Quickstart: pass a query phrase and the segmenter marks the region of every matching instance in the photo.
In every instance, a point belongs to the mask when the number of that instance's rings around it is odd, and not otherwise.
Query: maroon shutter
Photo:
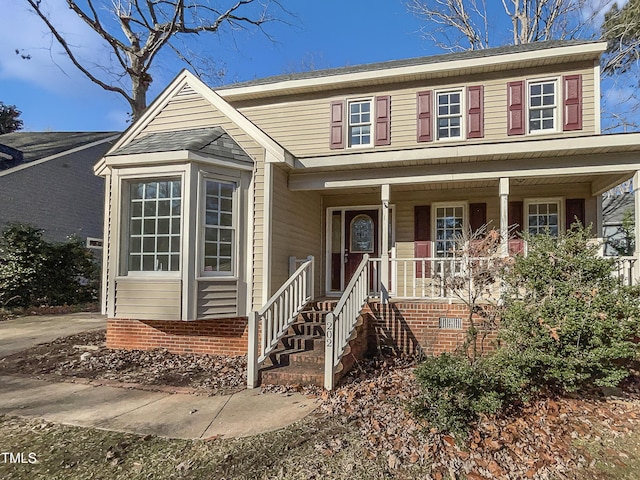
[[[330,149],[340,149],[344,148],[344,119],[345,101],[335,101],[331,103],[330,142]]]
[[[519,201],[513,201],[509,202],[508,209],[508,225],[512,232],[512,237],[522,232],[524,227],[523,216],[523,202]]]
[[[585,223],[585,201],[582,197],[577,199],[566,199],[566,228],[568,231],[573,223],[580,222],[584,227]]]
[[[582,75],[578,74],[576,75],[563,76],[563,94],[564,98],[563,107],[563,131],[582,130]]]
[[[432,92],[430,91],[417,92],[417,142],[429,142],[433,140],[432,107]]]
[[[525,96],[525,82],[523,81],[508,82],[508,135],[523,135],[525,132],[525,110],[524,106]]]
[[[524,240],[517,236],[522,233],[524,228],[524,223],[523,219],[524,215],[523,208],[523,201],[513,201],[508,203],[508,224],[510,231],[510,237],[508,241],[508,250],[510,255],[520,254],[524,254]]]
[[[378,146],[391,144],[391,140],[390,136],[391,130],[391,123],[390,119],[391,111],[391,96],[377,96],[375,99],[375,116],[376,120],[375,127],[375,145]]]
[[[428,206],[414,206],[414,258],[427,258],[431,256],[431,240],[430,242],[431,225],[430,218],[431,208]],[[426,266],[426,271],[423,275],[422,264],[418,263],[416,271],[416,277],[421,278],[430,277],[430,265]]]
[[[469,225],[472,232],[476,231],[486,224],[486,203],[473,203],[469,205]]]
[[[484,96],[484,87],[481,85],[477,86],[472,86],[468,87],[468,131],[467,138],[483,138],[484,134],[484,114],[483,110]]]

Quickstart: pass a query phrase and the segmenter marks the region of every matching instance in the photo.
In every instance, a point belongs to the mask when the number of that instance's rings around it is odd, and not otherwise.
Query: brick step
[[[324,350],[315,348],[317,349],[306,351],[289,353],[288,355],[289,365],[324,365]]]
[[[283,347],[288,350],[312,350],[319,346],[323,346],[325,342],[324,337],[319,335],[293,334],[295,335],[285,335],[280,341]]]
[[[324,369],[323,365],[316,365],[309,364],[305,365],[291,365],[280,367],[261,370],[261,384],[287,385],[311,385],[322,386],[324,383]]]
[[[267,368],[283,366],[289,365],[290,361],[290,356],[293,354],[305,352],[305,350],[297,349],[288,349],[284,347],[280,346],[271,351],[268,356],[264,361],[261,368]]]
[[[324,323],[309,321],[298,321],[290,325],[288,333],[290,335],[296,335],[319,336],[325,336],[326,327]]]

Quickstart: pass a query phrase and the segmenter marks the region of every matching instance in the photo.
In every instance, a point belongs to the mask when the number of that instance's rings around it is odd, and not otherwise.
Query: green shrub
[[[441,431],[464,433],[481,415],[496,413],[508,405],[525,401],[540,393],[563,393],[600,386],[616,386],[629,375],[631,362],[638,358],[638,345],[634,342],[640,333],[640,297],[638,288],[625,287],[613,275],[613,260],[598,257],[598,246],[590,241],[589,231],[579,227],[556,238],[546,235],[528,237],[528,256],[518,256],[503,275],[504,285],[496,350],[492,355],[475,359],[465,351],[428,358],[416,370],[416,377],[422,388],[422,395],[412,407],[414,413]]]
[[[506,288],[499,332],[500,346],[496,361],[511,373],[509,377],[516,387],[526,391],[553,390],[559,393],[574,391],[591,386],[616,386],[629,375],[629,362],[635,359],[638,351],[634,339],[639,331],[638,289],[625,287],[612,275],[613,261],[597,256],[598,246],[589,241],[589,230],[576,228],[557,238],[541,235],[528,238],[528,255],[518,259],[505,277]]]
[[[11,226],[4,231],[0,240],[0,307],[74,304],[95,301],[99,287],[99,270],[93,255],[78,239],[72,238],[66,242],[52,243],[45,241],[42,237],[42,231],[30,226],[17,224]]]
[[[460,353],[450,354],[444,353],[436,357],[429,357],[417,367],[415,372],[416,378],[422,389],[421,397],[412,405],[413,413],[441,431],[446,431],[461,435],[483,414],[494,414],[503,408],[504,402],[511,399],[512,395],[505,390],[490,358],[480,358],[474,362],[470,361],[467,356]]]

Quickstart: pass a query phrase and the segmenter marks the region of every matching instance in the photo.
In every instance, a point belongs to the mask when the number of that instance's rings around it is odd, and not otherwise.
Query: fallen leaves
[[[101,332],[88,332],[61,338],[49,343],[43,344],[5,358],[2,363],[2,372],[13,373],[74,377],[149,385],[183,387],[190,388],[210,394],[231,393],[244,389],[246,385],[246,356],[228,356],[185,354],[173,354],[161,349],[147,351],[125,350],[111,350],[104,348],[105,334]]]
[[[334,392],[319,391],[320,409],[327,415],[355,425],[361,433],[368,458],[385,455],[390,472],[417,464],[431,465],[431,479],[452,479],[465,478],[479,480],[572,478],[583,467],[588,467],[591,461],[575,448],[575,440],[591,438],[595,421],[616,436],[640,427],[640,396],[631,392],[626,399],[582,398],[540,399],[507,416],[482,419],[465,441],[431,430],[428,425],[418,424],[406,409],[408,403],[420,393],[413,375],[412,359],[389,358],[372,360],[360,365],[360,370],[352,373]],[[335,446],[322,445],[333,454],[337,451]],[[633,385],[628,385],[627,392],[637,391]],[[617,462],[626,459],[615,454]]]

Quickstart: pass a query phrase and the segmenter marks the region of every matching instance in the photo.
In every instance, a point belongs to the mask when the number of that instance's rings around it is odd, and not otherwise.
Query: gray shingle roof
[[[22,159],[19,163],[26,163],[51,156],[91,143],[111,137],[118,134],[120,132],[17,132],[0,135],[0,144],[22,153]],[[1,160],[0,162],[0,170],[3,169]],[[5,167],[8,168],[16,164]]]
[[[186,150],[205,154],[217,157],[222,157],[234,160],[252,163],[252,160],[222,127],[217,126],[213,127],[178,131],[152,133],[134,141],[110,154],[110,156],[149,153],[179,151]]]
[[[450,53],[430,56],[405,59],[350,66],[305,72],[280,75],[231,84],[220,87],[221,90],[270,84],[292,80],[300,80],[371,71],[438,63],[469,59],[484,58],[493,56],[527,52],[578,45],[597,43],[596,41],[572,40],[559,40],[555,41],[537,42],[515,46],[511,45],[487,49]]]

